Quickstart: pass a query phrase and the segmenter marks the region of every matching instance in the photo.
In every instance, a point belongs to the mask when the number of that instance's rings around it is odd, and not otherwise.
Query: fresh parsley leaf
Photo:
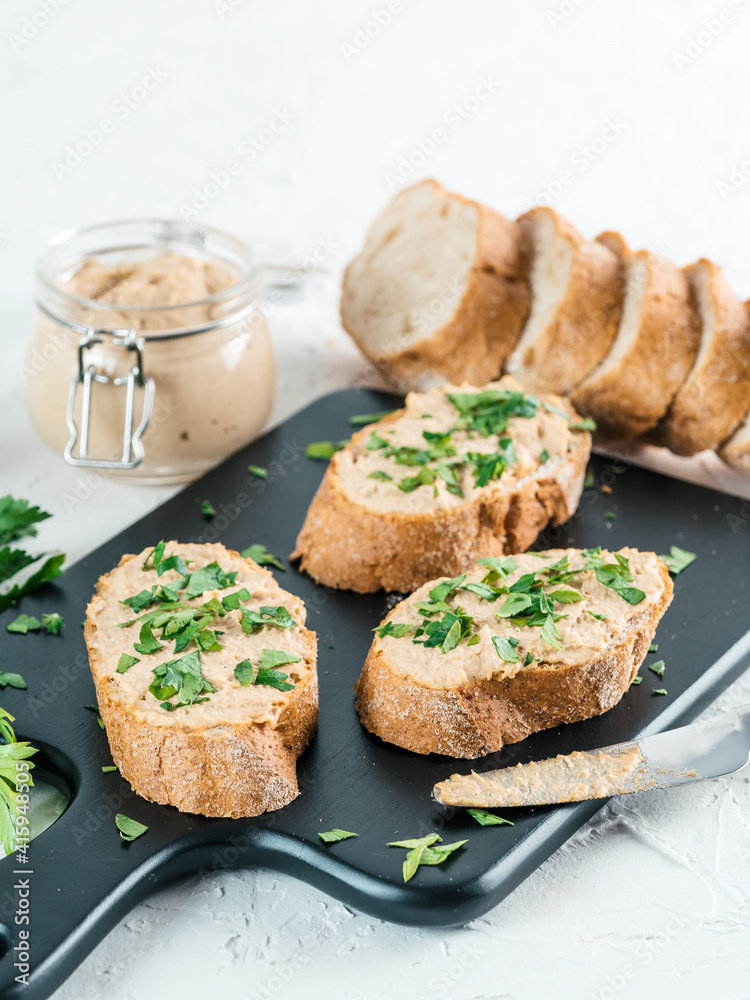
[[[242,686],[246,687],[254,682],[255,670],[251,660],[248,658],[237,663],[234,672],[234,676]]]
[[[519,661],[518,647],[519,641],[516,637],[510,636],[506,637],[492,636],[492,643],[499,657],[504,661],[510,663],[515,663]]]
[[[387,473],[381,470],[374,470],[368,474],[368,478],[381,481],[392,481],[393,477]]]
[[[6,626],[6,630],[13,633],[26,634],[30,631],[37,631],[41,629],[42,623],[36,617],[25,614],[21,614]]]
[[[145,589],[137,594],[127,598],[119,603],[128,606],[137,614],[144,610],[148,605],[157,601],[155,594],[159,584],[155,584],[149,589]]]
[[[444,460],[441,460],[436,463],[436,470],[437,476],[443,480],[449,493],[461,497],[465,496],[458,480],[455,472],[454,465]]]
[[[658,651],[659,646],[658,643],[653,642],[648,646],[648,651],[649,653]]]
[[[433,601],[440,602],[444,602],[447,598],[451,594],[462,586],[466,578],[466,574],[462,574],[449,580],[443,581],[430,590],[430,597]]]
[[[526,610],[531,607],[532,599],[530,595],[521,593],[511,593],[507,598],[500,609],[495,613],[497,617],[506,618],[511,618],[516,617]]]
[[[352,426],[364,426],[378,421],[396,411],[394,410],[385,410],[375,413],[353,415],[349,417],[349,424]]]
[[[412,631],[415,627],[413,623],[396,623],[392,621],[388,621],[372,630],[381,638],[389,635],[398,638],[402,637]]]
[[[270,686],[281,691],[292,690],[296,685],[289,681],[289,675],[274,668],[278,666],[300,662],[300,657],[295,654],[286,651],[264,649],[259,660],[257,674],[250,659],[246,659],[238,663],[234,672],[235,677],[245,688],[251,684]]]
[[[605,565],[594,550],[586,550],[587,562],[584,568],[593,568],[598,581],[614,591],[631,605],[636,605],[642,602],[646,596],[645,592],[631,585],[633,578],[628,559],[619,553],[615,553],[616,563]]]
[[[415,476],[405,477],[400,480],[398,487],[405,492],[411,492],[423,485],[433,485],[436,477],[436,471],[425,465]]]
[[[477,564],[481,566],[487,566],[489,570],[488,574],[484,578],[482,582],[487,583],[494,583],[497,579],[507,580],[510,573],[518,569],[518,565],[514,558],[511,556],[504,559],[497,557],[484,557],[477,560]]]
[[[661,678],[664,674],[665,670],[665,660],[658,660],[653,663],[649,664],[648,669]]]
[[[641,675],[636,675],[631,682],[631,686],[637,686],[641,684],[643,679]]]
[[[116,669],[116,673],[124,673],[132,666],[141,661],[140,659],[126,653],[121,653]]]
[[[486,810],[475,808],[470,808],[466,811],[482,826],[504,825],[514,825],[512,822]]]
[[[571,588],[564,587],[550,593],[549,597],[560,603],[567,604],[576,603],[585,599],[583,594]]]
[[[242,614],[241,627],[244,633],[252,634],[267,626],[284,629],[291,629],[297,624],[284,606],[262,606],[257,612],[244,608],[240,609]]]
[[[255,465],[248,465],[248,472],[256,477],[266,479],[268,476],[268,469]]]
[[[598,613],[594,612],[589,609],[586,609],[586,613],[597,620],[606,620],[608,616]]]
[[[302,659],[297,655],[288,651],[263,649],[261,655],[258,666],[260,670],[272,669],[283,665],[299,663]]]
[[[21,549],[12,549],[6,546],[0,550],[0,583],[4,582],[19,572],[40,559],[42,555],[33,556]]]
[[[671,574],[676,575],[681,572],[697,558],[696,554],[687,551],[677,546],[671,545],[669,555],[663,554],[657,557],[664,562]]]
[[[125,842],[131,842],[144,834],[148,830],[147,826],[123,814],[119,813],[115,817],[115,821],[121,837]]]
[[[545,447],[540,454],[539,460],[542,465],[549,461],[550,455],[549,451]]]
[[[555,624],[554,616],[548,614],[541,629],[541,635],[547,644],[558,650],[563,649],[562,645],[561,636]]]
[[[430,865],[442,864],[451,854],[466,844],[468,840],[464,840],[447,845],[442,844],[441,839],[436,833],[422,838],[389,843],[388,847],[400,847],[408,850],[403,866],[403,877],[405,882],[409,881],[414,875],[421,864]]]
[[[376,432],[372,431],[366,444],[366,449],[369,451],[381,450],[388,447],[388,441],[378,435]]]
[[[118,771],[117,766],[113,765],[101,766],[102,773],[110,773]]]
[[[482,436],[499,435],[505,432],[512,417],[532,418],[536,415],[538,400],[533,395],[507,390],[498,389],[475,393],[448,393],[448,398],[460,414],[459,426],[468,431],[477,433]]]
[[[661,695],[666,696],[668,693],[666,689],[665,688],[662,688],[658,689],[653,689],[651,693],[653,694],[651,695]]]
[[[27,742],[18,742],[12,725],[15,720],[11,714],[0,707],[0,736],[4,741],[0,746],[0,848],[6,856],[14,851],[18,842],[18,820],[20,809],[17,780],[21,769],[30,770],[35,766],[29,759],[38,751]],[[33,785],[31,777],[26,784]]]
[[[10,494],[0,498],[0,547],[3,547],[24,537],[33,537],[37,535],[37,529],[33,526],[52,516],[38,507],[29,507],[29,500],[13,498]]]
[[[618,514],[612,511],[608,511],[610,512],[605,512],[603,516],[604,516],[605,520],[609,521],[613,521],[617,519]]]
[[[164,646],[153,636],[152,625],[148,621],[144,621],[141,626],[138,643],[134,643],[134,650],[143,654],[149,654],[161,650]]]
[[[282,571],[286,571],[286,567],[280,559],[274,555],[262,543],[254,543],[245,549],[240,553],[243,558],[251,560],[262,566],[270,565]]]
[[[240,601],[249,601],[253,595],[244,587],[239,590],[225,596],[221,601],[221,605],[224,611],[236,610],[240,610]],[[207,608],[208,604],[203,606]]]
[[[27,689],[27,686],[21,674],[2,671],[0,671],[0,688],[8,686],[18,689]]]
[[[42,626],[48,634],[59,634],[65,625],[63,618],[57,613],[42,614]]]
[[[208,500],[204,499],[201,503],[201,510],[202,516],[206,519],[211,519],[216,516],[217,512],[215,508],[212,503]]]
[[[317,460],[330,460],[336,452],[341,450],[349,443],[347,439],[339,442],[325,441],[310,443],[306,449],[306,457]]]
[[[272,687],[282,692],[294,689],[295,685],[289,681],[288,674],[280,671],[259,668],[255,680],[255,685],[263,685]]]
[[[215,561],[190,574],[185,596],[187,600],[200,595],[208,590],[224,589],[234,584],[237,576],[237,571],[225,573],[218,563]]]
[[[0,613],[15,604],[23,597],[34,591],[44,583],[51,581],[60,575],[62,565],[66,558],[65,554],[58,554],[47,559],[39,570],[33,574],[22,584],[17,584],[4,594],[0,594]]]
[[[220,633],[208,628],[204,628],[196,632],[194,638],[197,645],[202,651],[219,651],[224,648],[219,642],[217,636]]]
[[[332,830],[318,833],[319,838],[325,843],[333,843],[359,836],[357,835],[359,834],[334,828]]]
[[[592,489],[595,485],[595,475],[593,469],[589,467],[586,472],[584,483],[584,489]]]
[[[179,697],[174,709],[207,700],[199,696],[205,693],[214,693],[216,689],[203,677],[199,651],[195,650],[188,654],[155,667],[152,672],[155,678],[148,690],[161,702],[166,701],[175,695]]]
[[[474,594],[484,600],[491,602],[496,601],[502,594],[507,593],[507,588],[503,587],[499,588],[490,585],[483,582],[466,584],[460,587],[460,589]]]
[[[444,653],[450,652],[458,646],[462,638],[470,637],[473,618],[458,608],[454,611],[446,611],[442,619],[430,621],[420,626],[413,641],[420,642],[426,647],[440,647]],[[425,635],[428,637],[421,640],[420,635]]]

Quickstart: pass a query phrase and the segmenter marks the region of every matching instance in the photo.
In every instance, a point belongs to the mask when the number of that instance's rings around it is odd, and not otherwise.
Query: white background
[[[399,0],[382,29],[372,19],[386,2],[232,0],[131,0],[127,3],[45,0],[50,17],[32,0],[5,0],[0,35],[0,133],[4,139],[0,170],[0,491],[26,495],[55,513],[39,540],[77,558],[160,502],[170,491],[88,480],[38,443],[25,415],[21,363],[31,312],[33,263],[47,239],[64,228],[131,215],[179,216],[201,187],[281,110],[289,122],[196,217],[255,240],[274,241],[303,258],[325,243],[332,251],[299,300],[275,311],[271,321],[281,370],[274,422],[332,388],[373,378],[337,322],[338,278],[374,214],[401,182],[392,176],[437,127],[444,137],[407,179],[430,175],[513,216],[545,195],[588,236],[609,227],[684,264],[704,254],[722,264],[739,295],[750,295],[750,189],[740,164],[750,172],[750,119],[748,115],[750,4],[655,0],[525,0]],[[719,995],[728,1000],[750,997],[750,775],[612,804],[491,914],[464,928],[442,932],[395,928],[351,911],[313,890],[269,873],[231,873],[185,882],[134,910],[58,992],[59,1000],[224,996],[338,998],[596,998]],[[106,117],[115,122],[113,130],[71,171],[54,166]],[[161,82],[126,115],[116,109],[150,71]],[[720,708],[750,702],[750,677],[723,696]]]

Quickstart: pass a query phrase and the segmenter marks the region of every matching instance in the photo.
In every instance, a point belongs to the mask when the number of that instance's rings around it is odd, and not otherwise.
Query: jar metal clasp
[[[70,435],[64,453],[65,460],[69,465],[114,469],[132,469],[140,464],[145,455],[142,438],[152,414],[155,388],[154,380],[144,376],[142,356],[144,339],[138,337],[136,330],[104,331],[89,328],[78,343],[78,371],[71,380],[68,397],[66,420]],[[95,383],[125,386],[125,406],[121,458],[117,460],[92,458],[88,455],[91,424],[91,404],[92,388]],[[105,336],[111,339],[112,344],[135,354],[135,360],[126,376],[112,377],[97,371],[95,366],[86,360],[84,353],[94,345],[103,343]],[[143,389],[143,400],[140,420],[134,429],[136,389]],[[80,432],[76,424],[75,414],[79,385],[82,393]],[[73,452],[78,441],[77,456]]]

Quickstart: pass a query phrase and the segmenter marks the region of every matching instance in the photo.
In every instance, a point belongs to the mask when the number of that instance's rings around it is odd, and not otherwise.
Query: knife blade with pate
[[[709,722],[695,724],[628,742],[589,751],[575,752],[546,760],[465,775],[455,774],[433,787],[433,798],[443,805],[474,807],[516,807],[580,801],[679,785],[729,774],[741,769],[750,759],[750,706],[745,706]]]

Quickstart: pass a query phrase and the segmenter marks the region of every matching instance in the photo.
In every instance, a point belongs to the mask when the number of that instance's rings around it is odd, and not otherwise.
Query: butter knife
[[[455,774],[433,787],[433,798],[443,805],[491,808],[528,806],[580,801],[680,785],[730,774],[742,768],[750,758],[750,705],[722,715],[711,722],[694,724],[632,741],[588,751],[575,752],[546,760],[465,775]]]

